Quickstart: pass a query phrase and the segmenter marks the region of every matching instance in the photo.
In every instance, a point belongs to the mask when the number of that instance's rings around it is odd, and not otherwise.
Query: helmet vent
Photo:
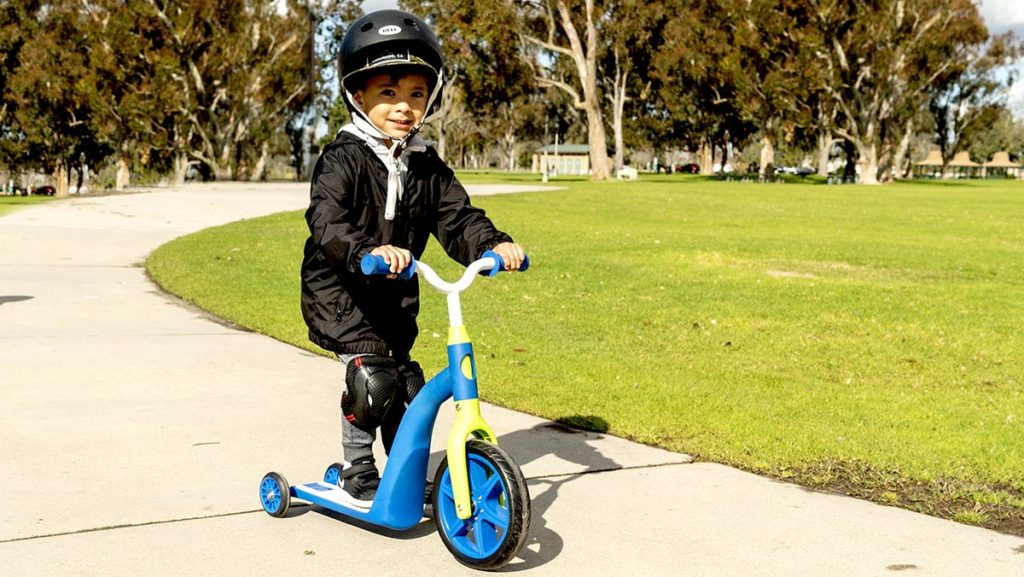
[[[405,18],[404,21],[405,24],[410,27],[414,27],[415,28],[417,26],[415,21],[410,18]]]
[[[367,22],[359,29],[363,32],[367,32],[373,29],[373,25],[374,26],[372,22]]]

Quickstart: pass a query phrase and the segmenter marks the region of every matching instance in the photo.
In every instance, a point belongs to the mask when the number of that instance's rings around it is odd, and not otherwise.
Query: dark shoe
[[[424,499],[424,517],[433,518],[434,513],[432,499],[434,488],[432,481],[427,481],[425,486]]]
[[[342,489],[342,500],[351,506],[362,509],[370,509],[376,494],[380,481],[379,474],[372,459],[360,459],[353,463],[345,463],[344,467],[339,476],[339,485]]]

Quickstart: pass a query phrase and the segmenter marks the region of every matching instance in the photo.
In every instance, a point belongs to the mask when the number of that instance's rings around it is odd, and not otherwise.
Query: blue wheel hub
[[[476,454],[468,455],[468,468],[472,507],[472,515],[467,520],[459,519],[455,511],[454,494],[451,484],[450,473],[446,471],[439,489],[438,504],[439,509],[436,513],[441,521],[452,545],[469,558],[486,559],[495,553],[501,546],[508,529],[510,521],[507,490],[501,476],[490,461]]]
[[[264,478],[261,484],[260,493],[261,501],[262,505],[267,512],[273,513],[280,509],[282,502],[282,495],[283,489],[277,481],[272,477],[269,476]]]

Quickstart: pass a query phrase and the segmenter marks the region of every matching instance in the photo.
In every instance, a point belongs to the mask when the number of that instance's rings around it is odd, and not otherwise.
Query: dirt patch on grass
[[[1024,537],[1024,491],[1017,487],[1000,484],[982,484],[952,479],[944,479],[928,482],[910,479],[895,470],[880,470],[860,461],[824,461],[797,469],[791,468],[768,472],[773,477],[802,485],[914,511],[963,523],[984,527],[1008,534]]]

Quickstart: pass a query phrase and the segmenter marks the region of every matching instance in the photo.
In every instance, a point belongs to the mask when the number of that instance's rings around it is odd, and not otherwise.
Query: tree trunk
[[[879,167],[878,148],[876,143],[858,143],[857,147],[859,155],[857,162],[857,166],[859,170],[859,180],[860,184],[869,185],[879,185],[878,172]]]
[[[595,101],[587,110],[591,168],[591,180],[606,180],[610,178],[609,161],[607,153],[606,134],[600,108]]]
[[[252,172],[252,180],[257,181],[267,181],[266,168],[269,156],[269,141],[264,141],[261,145],[261,151],[260,156]]]
[[[623,106],[621,102],[617,102],[615,108],[613,120],[614,142],[614,164],[616,175],[624,168],[624,139],[623,116]]]
[[[847,139],[842,140],[842,148],[845,156],[845,160],[843,172],[843,179],[850,182],[855,181],[857,172],[856,170],[857,160],[857,148]]]
[[[759,181],[764,182],[770,179],[774,176],[775,169],[774,160],[774,146],[772,134],[771,120],[766,125],[762,135],[759,171]]]
[[[444,122],[438,122],[437,139],[435,149],[440,159],[445,161],[446,155],[447,141],[446,137],[447,133],[447,127]]]
[[[437,142],[435,149],[439,157],[445,161],[447,154],[447,134],[451,125],[456,119],[453,111],[455,107],[455,97],[456,91],[454,87],[457,76],[452,76],[448,81],[446,86],[441,95],[440,112],[438,120],[434,124],[436,128]]]
[[[216,181],[228,181],[232,180],[232,172],[230,163],[221,164],[220,162],[210,167]]]
[[[616,66],[612,98],[614,153],[614,169],[617,176],[624,166],[624,130],[623,121],[625,104],[628,98],[626,93],[628,77],[630,71],[628,66],[623,68],[617,49],[615,55],[615,62]]]
[[[67,197],[69,193],[69,183],[70,175],[67,163],[61,160],[52,174],[54,180],[55,196],[58,197]]]
[[[590,159],[592,180],[607,180],[610,176],[607,149],[606,135],[600,101],[597,77],[597,54],[601,47],[595,22],[593,0],[586,0],[585,5],[585,44],[581,39],[573,20],[572,14],[565,0],[557,0],[556,4],[561,26],[570,45],[570,50],[535,38],[526,39],[559,54],[569,50],[583,94],[581,99],[575,88],[559,80],[541,77],[537,79],[548,86],[560,88],[573,97],[576,108],[584,110],[587,116]],[[554,35],[554,23],[552,19],[549,23],[552,38]]]
[[[829,163],[831,151],[833,144],[833,140],[831,132],[825,129],[819,129],[817,137],[818,156],[817,167],[817,173],[819,176],[826,177],[829,175]]]
[[[189,162],[186,154],[179,152],[174,155],[173,185],[180,186],[185,183]]]
[[[914,124],[913,117],[906,122],[904,131],[895,154],[893,165],[892,176],[895,179],[901,179],[906,178],[909,171],[908,153],[914,130]]]
[[[713,158],[713,151],[708,142],[702,141],[698,148],[698,155],[701,175],[714,175]]]
[[[118,171],[117,176],[114,181],[114,190],[119,191],[123,191],[131,182],[131,170],[128,157],[125,151],[122,150],[121,154],[118,158]]]

